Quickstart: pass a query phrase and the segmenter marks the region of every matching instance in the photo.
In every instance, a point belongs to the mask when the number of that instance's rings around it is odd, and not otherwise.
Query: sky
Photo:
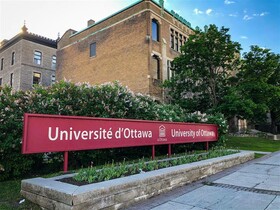
[[[185,19],[190,22],[193,28],[197,26],[202,28],[206,25],[213,24],[217,25],[219,28],[223,26],[230,29],[229,33],[233,41],[239,42],[243,48],[242,52],[250,52],[250,45],[258,45],[259,47],[271,49],[272,52],[280,54],[280,0],[165,0],[165,8],[170,11],[173,10]],[[87,21],[91,19],[98,21],[136,2],[138,0],[0,0],[0,41],[11,38],[20,32],[21,28],[25,22],[29,32],[41,35],[52,39],[56,39],[60,33],[60,38],[69,28],[79,31],[87,27]]]

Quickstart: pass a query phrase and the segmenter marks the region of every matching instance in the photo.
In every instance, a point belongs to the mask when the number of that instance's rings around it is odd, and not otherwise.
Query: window
[[[15,52],[12,53],[11,65],[14,65],[15,63]]]
[[[173,61],[167,60],[167,77],[169,81],[175,74],[175,73],[172,68],[173,68],[173,63],[171,62]]]
[[[0,86],[2,86],[2,78],[0,78]]]
[[[33,75],[33,85],[40,84],[41,82],[41,73],[34,72]]]
[[[1,61],[1,68],[0,69],[3,70],[4,68],[4,58],[2,58]]]
[[[12,72],[10,75],[10,86],[13,87],[14,81],[14,74]]]
[[[34,63],[38,65],[41,65],[42,59],[42,53],[38,51],[35,51],[34,54]]]
[[[170,48],[171,48],[178,52],[181,52],[181,48],[185,43],[187,40],[187,38],[182,34],[174,30],[175,29],[170,29]]]
[[[180,38],[179,45],[180,43],[179,49],[181,53],[181,48],[183,45],[183,37],[180,33]]]
[[[52,57],[52,69],[56,69],[56,56],[54,54]]]
[[[56,78],[54,74],[51,76],[51,85],[54,85],[55,83]]]
[[[159,42],[159,24],[157,20],[153,19],[152,22],[152,40]]]
[[[187,41],[187,39],[184,35],[184,45]]]
[[[170,42],[170,46],[173,50],[174,48],[174,31],[175,30],[171,29]]]
[[[158,56],[154,55],[152,58],[152,65],[153,77],[154,79],[158,79],[162,78],[160,76],[160,60]]]
[[[96,43],[92,43],[91,45],[90,43],[90,57],[95,57],[96,55]]]
[[[178,34],[176,31],[175,36],[175,50],[178,51],[179,51],[179,45]]]

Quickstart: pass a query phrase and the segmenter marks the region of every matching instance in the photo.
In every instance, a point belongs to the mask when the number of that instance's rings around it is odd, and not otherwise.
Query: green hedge
[[[44,169],[48,171],[61,169],[62,153],[50,153],[31,155],[21,155],[21,148],[23,121],[23,117],[24,113],[54,114],[59,115],[85,116],[94,117],[136,119],[181,122],[186,120],[183,110],[177,106],[159,103],[152,98],[141,94],[135,94],[125,87],[121,86],[118,82],[105,84],[97,86],[92,86],[88,84],[74,84],[70,82],[62,81],[48,88],[37,86],[31,91],[13,91],[8,87],[0,88],[0,180],[12,178],[21,177],[29,173],[33,174],[44,171]],[[140,148],[120,149],[115,149],[92,151],[71,152],[69,157],[70,161],[70,168],[86,167],[92,164],[101,164],[107,161],[122,159],[126,156],[133,156],[150,154],[149,148],[145,147]]]

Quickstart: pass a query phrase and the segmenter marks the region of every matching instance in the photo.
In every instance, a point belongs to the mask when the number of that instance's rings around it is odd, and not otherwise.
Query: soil
[[[70,184],[78,186],[82,186],[90,184],[87,182],[83,182],[74,180],[72,177],[67,177],[69,178],[65,178],[61,179],[55,181],[57,181]]]

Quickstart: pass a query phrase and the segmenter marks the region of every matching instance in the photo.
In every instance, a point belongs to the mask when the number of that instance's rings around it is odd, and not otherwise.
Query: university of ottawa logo
[[[166,142],[167,141],[166,134],[166,127],[164,125],[160,125],[162,126],[159,126],[159,138],[156,140],[159,142]]]
[[[165,126],[161,125],[159,128],[159,138],[165,138],[166,136],[166,130]]]

